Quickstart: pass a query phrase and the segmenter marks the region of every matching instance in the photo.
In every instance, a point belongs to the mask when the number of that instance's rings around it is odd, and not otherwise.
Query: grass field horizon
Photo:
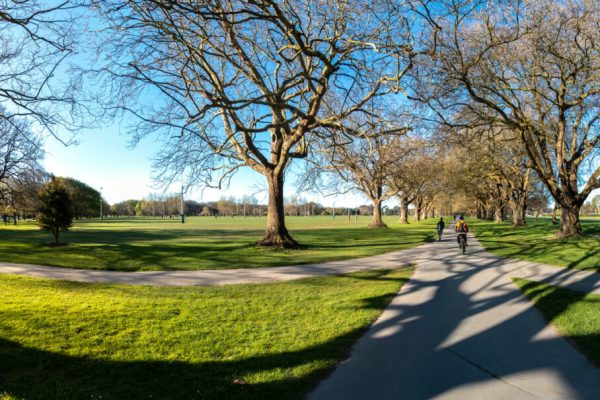
[[[316,263],[376,255],[415,246],[434,239],[435,231],[435,218],[400,226],[397,215],[384,217],[389,229],[369,229],[370,216],[359,216],[357,222],[353,216],[350,221],[344,216],[313,216],[309,217],[286,217],[286,223],[292,236],[303,245],[302,249],[284,249],[259,247],[254,244],[263,236],[266,221],[266,217],[219,217],[189,217],[184,225],[178,220],[139,217],[76,221],[72,229],[61,234],[60,240],[70,243],[66,246],[52,247],[46,245],[51,239],[51,234],[43,231],[32,221],[23,222],[16,226],[8,225],[0,227],[0,262],[7,262],[99,270],[131,271],[220,269],[270,267]]]

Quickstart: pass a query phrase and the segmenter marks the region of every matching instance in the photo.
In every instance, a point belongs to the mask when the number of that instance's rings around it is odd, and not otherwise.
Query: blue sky
[[[154,186],[151,166],[153,157],[160,149],[160,144],[150,138],[143,139],[135,148],[130,148],[128,135],[119,132],[119,126],[115,125],[99,129],[82,131],[77,138],[79,144],[66,146],[51,137],[46,139],[45,147],[46,153],[43,165],[47,171],[57,176],[68,176],[84,182],[98,190],[102,189],[103,196],[110,204],[129,199],[140,199],[151,193],[162,193],[162,189]],[[246,194],[253,194],[262,203],[266,203],[266,196],[264,192],[256,192],[265,186],[263,177],[249,169],[242,169],[232,180],[228,189],[219,190],[196,187],[187,192],[185,197],[199,201],[215,201],[222,197],[234,196],[239,198]],[[326,206],[356,206],[369,203],[364,197],[354,194],[324,197],[314,193],[301,193],[302,198],[317,201]],[[286,196],[299,195],[290,180],[286,185]],[[180,184],[178,183],[167,189],[167,193],[180,191]]]
[[[152,158],[160,149],[160,144],[150,137],[143,140],[133,149],[128,146],[129,137],[120,131],[119,126],[115,125],[81,132],[77,138],[79,144],[66,147],[58,141],[52,138],[46,139],[45,148],[47,154],[43,163],[46,170],[58,176],[68,176],[82,181],[99,190],[101,187],[103,196],[110,204],[129,199],[140,199],[151,193],[161,193],[165,188],[158,188],[153,185],[151,164]],[[243,169],[232,180],[229,188],[221,191],[202,188],[194,188],[186,194],[186,198],[202,201],[213,201],[225,196],[241,197],[246,194],[255,194],[260,203],[265,203],[267,199],[264,193],[257,193],[257,187],[264,187],[264,178],[249,169]],[[301,196],[307,199],[317,201],[326,206],[356,206],[370,203],[363,195],[352,194],[324,197],[314,193],[302,193]],[[292,185],[293,178],[286,181],[286,198],[299,194]],[[91,54],[84,51],[79,55],[79,60],[84,60],[84,64],[92,59]],[[179,183],[165,191],[169,193],[181,190]],[[394,199],[387,204],[392,206],[397,203]],[[598,189],[591,197],[600,193]]]
[[[111,204],[128,199],[140,199],[151,193],[161,193],[163,189],[154,187],[151,168],[152,158],[160,148],[159,143],[148,138],[139,143],[136,147],[130,148],[127,135],[119,132],[118,125],[100,129],[83,131],[78,137],[79,145],[65,146],[53,138],[48,138],[45,144],[46,156],[43,163],[46,170],[58,176],[68,176],[82,181],[102,192],[104,198]],[[185,193],[185,197],[199,201],[215,201],[222,197],[234,196],[239,198],[246,194],[253,194],[262,203],[266,203],[266,196],[264,192],[257,193],[258,189],[265,187],[263,177],[249,169],[243,169],[233,178],[229,187],[221,191],[196,187]],[[362,204],[368,204],[368,200],[359,194],[352,194],[324,197],[315,193],[301,193],[302,198],[317,201],[326,206],[349,206],[356,207]],[[299,195],[290,180],[286,187],[286,196]],[[175,186],[167,189],[168,193],[181,190],[177,183]],[[395,198],[387,203],[391,207],[396,204]],[[589,198],[600,193],[600,190],[595,190]]]

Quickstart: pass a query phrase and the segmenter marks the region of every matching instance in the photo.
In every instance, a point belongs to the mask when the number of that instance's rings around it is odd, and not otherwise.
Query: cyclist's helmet
[[[464,220],[464,216],[460,216],[459,219],[460,220]]]

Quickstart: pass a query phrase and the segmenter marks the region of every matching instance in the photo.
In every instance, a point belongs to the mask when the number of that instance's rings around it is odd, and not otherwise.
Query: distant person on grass
[[[465,239],[465,244],[467,244],[468,246],[467,239],[467,234],[469,231],[468,225],[467,224],[465,220],[464,222],[464,216],[460,216],[458,221],[455,225],[455,231],[457,234],[457,242],[460,247],[460,234],[464,235]]]
[[[438,237],[439,237],[438,241],[441,241],[443,230],[445,228],[445,224],[443,220],[443,217],[441,217],[436,226],[437,231],[438,233]]]

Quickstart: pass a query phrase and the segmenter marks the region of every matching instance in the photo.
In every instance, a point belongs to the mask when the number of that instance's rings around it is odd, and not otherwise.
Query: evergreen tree
[[[56,243],[58,243],[59,233],[62,231],[66,231],[72,226],[73,216],[73,205],[71,197],[64,184],[58,180],[53,178],[44,188],[40,193],[40,206],[39,210],[38,223],[43,230],[50,231],[54,237]]]

